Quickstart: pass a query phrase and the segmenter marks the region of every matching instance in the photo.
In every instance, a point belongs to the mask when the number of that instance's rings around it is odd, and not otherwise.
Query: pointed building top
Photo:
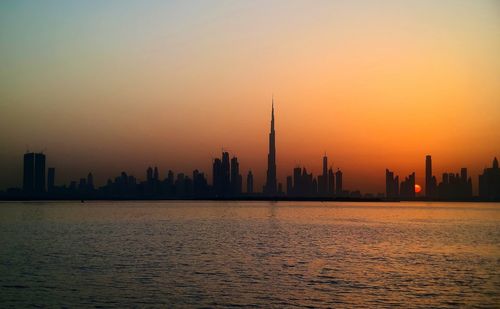
[[[498,169],[499,167],[498,161],[496,157],[495,157],[493,161],[493,167],[494,169]]]

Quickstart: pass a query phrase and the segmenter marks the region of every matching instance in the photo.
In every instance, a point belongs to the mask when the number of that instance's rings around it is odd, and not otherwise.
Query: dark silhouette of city
[[[493,160],[492,167],[484,169],[483,174],[479,175],[479,195],[474,197],[472,187],[472,178],[468,175],[467,168],[462,168],[458,173],[443,173],[439,184],[432,172],[432,158],[428,154],[425,159],[425,190],[421,196],[417,191],[414,172],[402,179],[386,168],[386,192],[377,194],[363,194],[358,190],[349,191],[343,188],[343,173],[338,167],[335,172],[332,165],[328,166],[328,159],[326,152],[322,159],[322,174],[316,177],[307,171],[306,167],[296,166],[290,175],[286,177],[286,190],[277,178],[275,116],[274,97],[272,101],[266,180],[261,193],[254,191],[254,178],[251,169],[246,174],[246,191],[243,190],[243,180],[238,159],[234,154],[232,158],[228,152],[223,151],[220,158],[213,159],[211,185],[204,173],[196,169],[189,175],[168,170],[166,178],[161,179],[158,167],[147,167],[145,181],[123,172],[113,179],[108,179],[107,183],[99,187],[95,186],[92,173],[68,184],[69,185],[56,186],[56,168],[52,167],[46,168],[46,155],[42,153],[26,152],[23,158],[23,188],[12,188],[0,193],[0,198],[6,200],[91,199],[225,199],[258,200],[317,200],[382,201],[417,200],[444,201],[451,200],[500,201],[500,170],[497,158]]]

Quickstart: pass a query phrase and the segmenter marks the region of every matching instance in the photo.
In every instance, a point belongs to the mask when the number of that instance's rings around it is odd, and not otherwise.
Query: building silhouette
[[[46,192],[46,169],[45,164],[46,158],[43,153],[34,153],[32,152],[24,154],[23,167],[23,191],[28,194],[34,194],[32,193],[40,194]]]
[[[247,193],[249,194],[253,194],[254,192],[254,184],[252,171],[250,170],[247,175]]]
[[[235,155],[230,161],[228,152],[222,152],[222,157],[214,159],[213,164],[213,193],[217,196],[236,196],[241,195],[242,191],[242,175],[240,175],[238,158]],[[252,191],[253,189],[253,183],[252,185]]]
[[[293,173],[286,178],[286,192],[288,196],[295,197],[333,197],[336,191],[335,188],[336,181],[335,180],[335,174],[332,167],[328,168],[328,159],[326,155],[322,158],[322,174],[316,177],[312,173],[308,173],[307,168],[298,166],[293,169]],[[342,187],[342,175],[341,171],[339,175],[340,182],[339,182]],[[343,192],[341,188],[339,192]]]
[[[89,191],[92,192],[94,189],[94,184],[93,177],[92,173],[89,173],[87,176],[87,186]]]
[[[332,196],[335,194],[335,175],[331,166],[328,171],[328,193],[331,197]]]
[[[239,171],[239,165],[237,157],[233,156],[231,160],[231,180],[230,178],[231,184],[231,195],[236,196],[241,194],[242,192],[242,177]]]
[[[219,158],[215,158],[213,162],[213,170],[212,174],[213,178],[212,182],[214,194],[217,196],[218,195],[222,195],[223,193],[223,182],[222,177],[223,179],[222,172],[222,162]]]
[[[414,199],[416,195],[415,194],[415,172],[414,172],[408,176],[402,181],[401,181],[399,193],[400,197],[404,199]]]
[[[35,161],[35,153],[26,153],[25,155],[24,153],[23,168],[23,191],[26,193],[33,193],[34,189],[34,183]]]
[[[193,195],[197,197],[207,196],[208,194],[208,184],[205,176],[204,173],[196,169],[196,170],[193,171],[192,179],[193,177]],[[168,194],[168,192],[164,190],[163,194]]]
[[[427,155],[426,158],[425,180],[425,195],[428,199],[433,198],[436,196],[437,182],[435,177],[433,176],[432,171],[432,160],[431,155]]]
[[[52,168],[48,168],[47,184],[47,188],[49,193],[54,193],[55,189],[55,168],[51,167]]]
[[[312,173],[308,173],[306,168],[295,167],[293,171],[293,186],[289,195],[296,196],[309,196],[313,195],[317,188],[314,188],[313,176]]]
[[[289,196],[293,195],[293,177],[291,176],[287,176],[286,179],[286,194]]]
[[[490,168],[485,168],[482,173],[479,177],[479,198],[486,200],[491,200],[500,201],[500,173],[499,164],[496,156],[493,160],[492,167]]]
[[[337,196],[343,196],[344,194],[343,189],[343,185],[342,181],[343,175],[342,171],[339,168],[335,174],[335,192]]]
[[[467,170],[466,168],[462,168],[460,173],[442,173],[442,180],[437,187],[437,198],[443,200],[449,200],[470,199],[472,196],[472,182],[470,177],[468,177]]]
[[[222,164],[221,167],[221,171],[222,179],[221,177],[222,190],[222,194],[227,196],[231,193],[230,170],[230,163],[229,154],[228,152],[224,152],[223,151],[221,160]]]
[[[269,149],[268,158],[267,173],[266,182],[263,188],[263,192],[265,195],[272,196],[277,194],[277,188],[276,165],[276,156],[275,135],[275,131],[274,108],[274,97],[272,103],[271,124],[269,136]]]
[[[317,181],[318,185],[318,194],[324,196],[328,195],[328,159],[326,155],[326,153],[323,157],[322,166],[322,174],[318,177]]]
[[[46,156],[42,153],[28,152],[23,155],[23,175],[22,190],[18,188],[11,188],[6,193],[0,192],[2,198],[10,194],[27,198],[73,198],[136,199],[152,199],[163,198],[167,199],[214,198],[260,198],[279,197],[283,194],[296,199],[309,198],[319,199],[332,197],[351,198],[375,198],[373,194],[362,194],[359,190],[349,191],[343,189],[343,173],[339,168],[335,173],[332,166],[328,167],[328,158],[325,154],[322,158],[322,166],[320,174],[316,176],[307,170],[305,166],[296,166],[293,170],[293,174],[286,177],[286,183],[278,182],[276,171],[276,145],[274,103],[274,98],[272,104],[269,139],[269,146],[266,177],[262,193],[254,191],[254,175],[249,169],[246,179],[246,194],[243,194],[243,185],[240,167],[240,162],[236,156],[230,157],[229,152],[223,151],[220,158],[215,158],[212,163],[212,184],[210,185],[204,173],[196,169],[190,173],[175,173],[169,169],[165,178],[161,179],[159,167],[148,166],[143,181],[123,171],[120,175],[110,179],[101,187],[96,186],[92,172],[65,185],[55,186],[55,168],[51,167],[46,171]],[[434,175],[431,155],[425,155],[425,200],[468,200],[473,199],[472,180],[465,167],[454,173],[443,173],[439,185]],[[410,174],[401,181],[395,172],[385,169],[385,195],[387,199],[415,199],[415,173]],[[500,200],[500,171],[497,158],[494,158],[492,166],[485,169],[479,177],[479,197],[483,200]],[[384,193],[378,193],[377,198],[383,197]]]
[[[46,190],[46,156],[42,153],[35,153],[35,157],[34,178],[34,191],[37,193],[44,193]]]
[[[394,176],[394,173],[386,168],[386,198],[389,199],[395,199],[399,198],[399,176]]]

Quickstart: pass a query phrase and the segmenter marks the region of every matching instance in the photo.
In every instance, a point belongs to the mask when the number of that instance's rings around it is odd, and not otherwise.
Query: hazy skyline
[[[366,192],[384,192],[384,172],[387,167],[402,176],[416,171],[417,183],[424,184],[425,154],[432,154],[434,175],[468,167],[476,191],[478,174],[500,151],[500,4],[496,1],[150,1],[143,2],[122,1],[1,1],[0,6],[0,189],[21,185],[22,155],[28,148],[33,151],[46,150],[48,166],[57,167],[57,183],[67,183],[92,171],[97,185],[124,170],[144,180],[147,166],[158,165],[163,178],[168,169],[188,173],[197,167],[210,175],[211,159],[219,155],[222,147],[238,156],[242,174],[251,169],[255,176],[255,188],[262,188],[266,172],[271,94],[275,95],[277,166],[278,180],[283,183],[296,164],[304,165],[316,174],[320,173],[322,155],[326,152],[334,166],[344,170],[344,188]]]

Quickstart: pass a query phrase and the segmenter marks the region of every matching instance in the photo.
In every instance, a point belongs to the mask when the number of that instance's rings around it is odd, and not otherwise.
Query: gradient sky
[[[211,158],[219,155],[222,147],[237,155],[244,175],[251,168],[260,187],[265,176],[271,96],[275,95],[278,176],[281,182],[296,164],[305,165],[316,174],[320,169],[322,155],[326,151],[335,167],[343,169],[345,187],[374,193],[385,191],[385,168],[390,168],[402,177],[416,170],[418,183],[423,183],[425,154],[432,154],[435,174],[467,167],[473,175],[473,185],[477,188],[477,174],[500,153],[500,2],[475,0],[357,1],[65,1],[4,1],[0,1],[0,189],[21,185],[22,155],[27,150],[44,150],[48,157],[47,165],[56,167],[56,184],[63,184],[93,171],[98,184],[124,170],[144,180],[147,165],[158,165],[163,177],[168,169],[189,173],[196,167],[211,174]]]

